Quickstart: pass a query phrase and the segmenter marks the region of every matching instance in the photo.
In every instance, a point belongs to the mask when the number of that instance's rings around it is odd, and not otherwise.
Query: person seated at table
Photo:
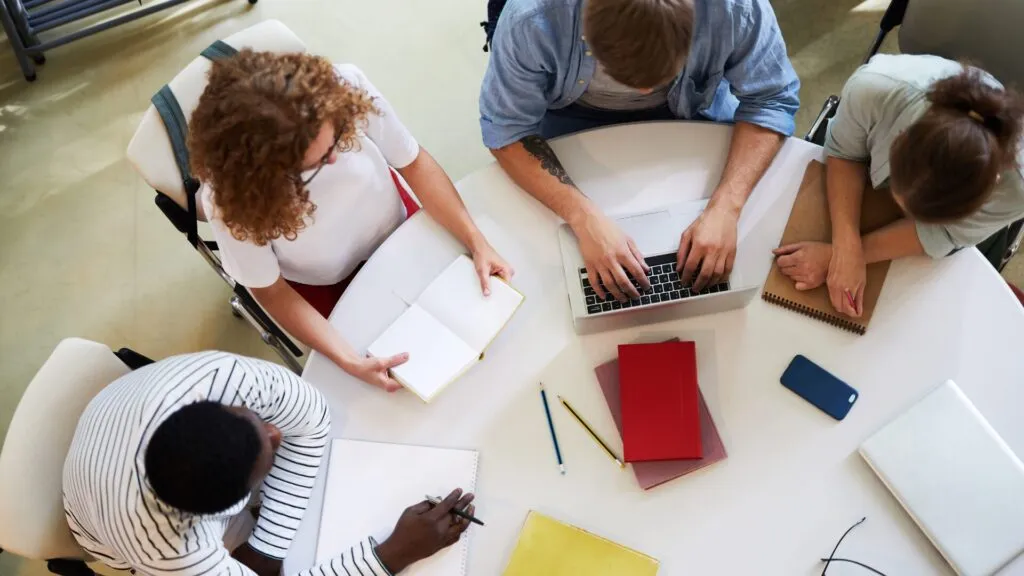
[[[1023,101],[1020,94],[1007,89],[984,71],[932,55],[878,55],[855,72],[843,89],[841,101],[826,134],[827,193],[832,227],[832,243],[795,243],[775,250],[781,271],[795,281],[796,288],[804,290],[827,284],[832,305],[840,312],[857,318],[862,312],[867,264],[917,255],[942,258],[962,248],[977,244],[1024,215],[1024,180],[1022,148]],[[873,188],[888,188],[888,192],[906,216],[892,224],[863,236],[859,232],[860,211],[865,187],[869,180]]]
[[[388,358],[361,358],[326,319],[362,263],[418,207],[402,183],[406,181],[432,216],[471,252],[485,295],[491,274],[510,280],[513,270],[488,243],[471,218],[447,174],[401,122],[391,105],[355,65],[333,65],[323,57],[300,53],[280,54],[242,50],[235,56],[213,62],[208,83],[191,118],[188,146],[195,175],[204,182],[200,197],[227,273],[244,286],[285,330],[356,377],[392,392],[400,387],[387,370],[408,360],[405,353]]]
[[[79,420],[63,471],[64,510],[74,538],[90,555],[113,568],[151,576],[280,576],[282,563],[303,518],[329,436],[330,412],[323,394],[284,367],[265,361],[214,351],[171,357],[138,369],[113,381],[91,401]],[[389,538],[378,544],[372,537],[353,543],[339,555],[298,574],[302,576],[388,576],[457,542],[469,523],[448,511],[457,508],[473,514],[472,495],[455,489],[437,507],[423,501],[404,510]],[[252,533],[232,551],[223,539],[248,523]],[[258,511],[247,508],[254,489],[263,499]]]
[[[564,219],[573,228],[590,277],[598,277],[616,298],[639,297],[627,274],[646,284],[644,260],[633,241],[577,187],[548,144],[549,138],[610,124],[650,120],[691,119],[735,123],[726,165],[704,213],[681,234],[677,266],[686,278],[698,271],[697,288],[726,278],[733,267],[737,240],[737,223],[744,204],[794,126],[794,115],[798,108],[799,81],[790,62],[769,0],[509,0],[498,20],[491,46],[491,59],[482,84],[479,103],[483,141],[514,181]]]

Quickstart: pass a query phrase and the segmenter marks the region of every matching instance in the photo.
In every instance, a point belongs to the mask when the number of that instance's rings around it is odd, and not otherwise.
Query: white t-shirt
[[[317,208],[295,240],[276,239],[263,246],[236,239],[218,217],[214,200],[216,193],[207,184],[202,187],[201,200],[212,227],[224,268],[236,281],[249,288],[268,287],[280,277],[308,285],[334,285],[350,275],[357,265],[368,258],[406,217],[406,211],[391,176],[389,166],[403,168],[415,160],[419,152],[419,145],[386,100],[355,65],[335,65],[336,72],[342,80],[366,91],[381,114],[368,114],[366,127],[358,132],[358,145],[350,151],[338,155],[336,163],[325,166],[308,185],[309,199]],[[302,174],[303,179],[312,175],[312,170]]]

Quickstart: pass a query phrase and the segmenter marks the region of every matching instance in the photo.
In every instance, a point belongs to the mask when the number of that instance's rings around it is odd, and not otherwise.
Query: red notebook
[[[703,454],[701,440],[696,355],[694,342],[662,342],[664,343],[622,345],[618,346],[620,379],[620,400],[622,412],[622,430],[625,462],[633,462],[701,458]]]
[[[701,443],[704,458],[642,462],[632,463],[632,468],[637,481],[643,490],[647,490],[705,467],[727,458],[726,449],[701,393],[700,394]],[[622,423],[620,401],[619,363],[616,358],[594,369],[596,376],[620,435],[622,431]]]

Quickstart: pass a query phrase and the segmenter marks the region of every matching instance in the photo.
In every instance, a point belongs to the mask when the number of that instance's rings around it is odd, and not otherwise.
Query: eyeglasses
[[[333,142],[324,155],[319,161],[317,166],[313,173],[307,178],[303,179],[299,176],[295,178],[296,183],[304,187],[309,185],[310,183],[328,163],[329,158],[334,152],[340,148],[342,134],[341,130],[336,129],[336,134]]]

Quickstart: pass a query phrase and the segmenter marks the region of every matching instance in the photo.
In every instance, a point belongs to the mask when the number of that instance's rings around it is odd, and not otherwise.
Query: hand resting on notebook
[[[462,510],[472,516],[475,508],[471,503],[474,497],[471,493],[463,494],[459,488],[449,494],[441,503],[436,506],[424,501],[407,508],[400,517],[391,536],[376,547],[376,555],[392,574],[397,574],[413,563],[431,556],[443,549],[455,544],[469,526],[470,522],[450,512],[454,509]]]

